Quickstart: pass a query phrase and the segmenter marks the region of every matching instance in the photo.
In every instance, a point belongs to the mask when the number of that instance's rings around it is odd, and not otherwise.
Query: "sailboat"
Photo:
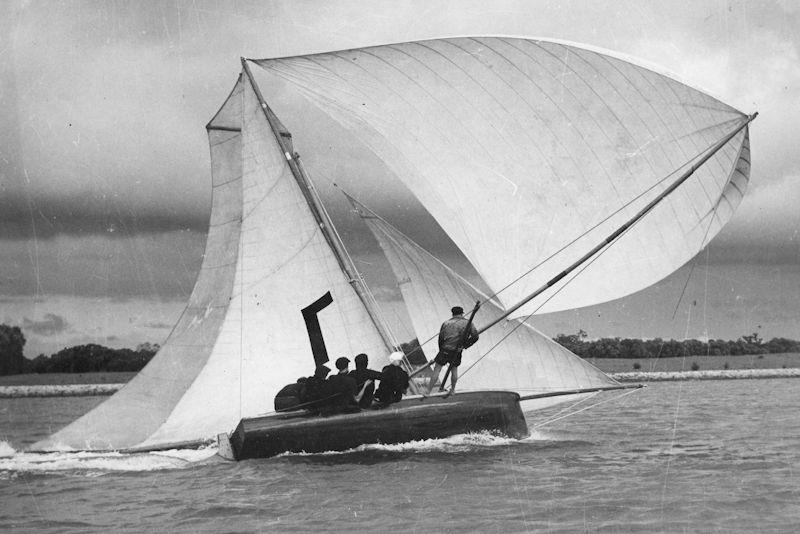
[[[523,413],[625,387],[530,325],[532,316],[614,300],[654,284],[693,258],[728,221],[745,192],[749,176],[749,116],[692,87],[616,54],[560,41],[490,36],[435,39],[292,57],[242,61],[242,70],[231,92],[207,126],[211,154],[212,208],[204,260],[186,309],[154,359],[119,392],[76,421],[33,446],[34,450],[107,450],[140,451],[196,446],[218,438],[232,458],[267,456],[287,450],[340,449],[371,441],[402,441],[475,430],[496,430],[518,438],[527,433]],[[301,413],[268,413],[276,392],[334,356],[366,353],[378,369],[401,344],[349,253],[299,156],[280,99],[267,101],[264,95],[278,84],[292,89],[308,106],[315,106],[371,152],[405,185],[465,256],[480,280],[471,282],[354,197],[347,197],[388,258],[418,341],[435,354],[435,336],[451,305],[482,304],[474,320],[481,330],[479,342],[465,352],[458,392],[448,397],[413,395],[387,410],[324,418]],[[378,426],[387,433],[360,432]]]

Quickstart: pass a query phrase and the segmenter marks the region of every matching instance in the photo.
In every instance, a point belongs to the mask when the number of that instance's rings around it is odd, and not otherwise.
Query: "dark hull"
[[[469,432],[488,431],[515,438],[522,438],[529,434],[519,403],[520,396],[512,391],[460,392],[448,397],[438,396],[406,399],[382,409],[368,409],[357,413],[332,415],[325,417],[312,415],[306,412],[295,412],[243,419],[229,438],[229,444],[220,442],[220,455],[237,460],[269,457],[286,452],[316,452],[348,450],[364,444],[380,443],[387,444],[446,437]]]

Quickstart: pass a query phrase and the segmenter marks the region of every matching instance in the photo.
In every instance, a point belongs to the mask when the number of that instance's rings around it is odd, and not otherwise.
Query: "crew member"
[[[325,365],[318,365],[313,376],[306,379],[303,395],[300,399],[302,403],[306,404],[309,411],[318,411],[322,406],[328,402],[331,395],[330,386],[326,380],[327,375],[330,373],[330,369]]]
[[[366,408],[370,406],[374,397],[375,381],[381,379],[381,372],[368,369],[368,356],[362,353],[355,356],[354,361],[355,365],[355,369],[349,372],[349,376],[353,377],[356,381],[356,387],[358,392],[356,398],[361,408]]]
[[[331,389],[332,398],[329,406],[332,412],[355,412],[360,410],[359,406],[355,398],[357,392],[356,379],[348,375],[348,371],[350,360],[345,357],[339,357],[335,363],[338,373],[329,377],[327,381]]]
[[[432,391],[442,367],[449,364],[451,376],[451,386],[450,393],[454,393],[458,376],[457,369],[461,362],[462,350],[471,346],[477,341],[479,337],[476,327],[463,316],[463,307],[456,306],[451,309],[452,317],[441,325],[438,341],[439,351],[436,357],[433,372],[429,383],[428,394]],[[444,390],[444,382],[439,389]]]
[[[380,384],[375,394],[378,401],[384,404],[399,402],[409,386],[409,374],[400,366],[405,354],[401,352],[394,352],[389,356],[390,364],[384,367],[381,373],[380,380]]]

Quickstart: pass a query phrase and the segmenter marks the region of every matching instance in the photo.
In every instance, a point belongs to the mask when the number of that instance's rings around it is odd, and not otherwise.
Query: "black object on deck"
[[[515,438],[522,438],[530,435],[519,403],[520,396],[516,392],[500,391],[456,393],[448,397],[437,396],[407,398],[381,409],[369,409],[356,413],[340,414],[323,417],[303,411],[272,414],[260,417],[242,419],[231,436],[220,435],[220,455],[231,460],[271,457],[286,452],[316,452],[348,450],[364,444],[392,444],[417,440],[441,438],[463,433],[487,431]]]

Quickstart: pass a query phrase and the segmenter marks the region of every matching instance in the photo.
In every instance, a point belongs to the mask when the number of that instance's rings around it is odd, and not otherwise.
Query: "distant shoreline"
[[[677,381],[682,380],[719,380],[742,379],[785,378],[800,378],[800,368],[782,368],[780,369],[743,369],[682,371],[662,372],[632,372],[610,373],[611,377],[621,382]]]
[[[677,371],[649,372],[632,372],[610,373],[611,377],[621,382],[648,382],[694,380],[721,380],[744,379],[785,378],[800,378],[800,368],[783,368],[781,369],[756,369]],[[95,384],[51,384],[0,386],[0,398],[57,397],[109,396],[113,394],[124,386],[124,383],[97,383]]]

